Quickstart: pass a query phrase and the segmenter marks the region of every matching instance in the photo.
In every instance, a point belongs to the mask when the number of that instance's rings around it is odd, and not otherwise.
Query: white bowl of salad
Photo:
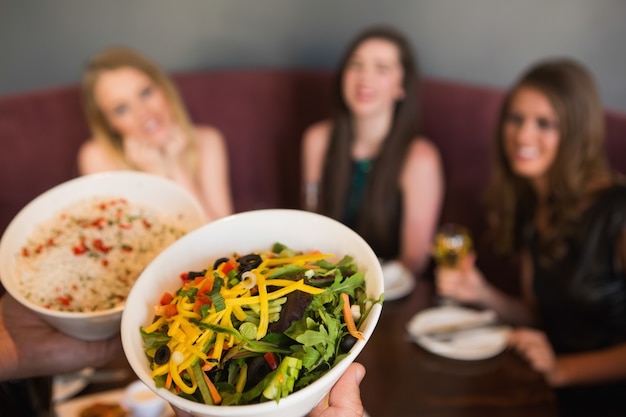
[[[130,365],[143,382],[175,407],[196,416],[304,416],[317,405],[363,348],[374,330],[382,309],[383,279],[380,264],[374,252],[360,236],[343,224],[322,215],[297,210],[269,209],[236,214],[208,224],[188,234],[163,251],[143,272],[130,292],[123,315],[121,331],[124,350]]]

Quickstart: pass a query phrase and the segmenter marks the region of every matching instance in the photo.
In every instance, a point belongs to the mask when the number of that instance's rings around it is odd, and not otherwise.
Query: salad
[[[276,242],[272,248],[244,255],[235,254],[215,260],[213,265],[202,271],[186,271],[181,274],[181,287],[173,294],[163,293],[151,324],[140,329],[155,384],[189,400],[206,404],[237,405],[253,404],[272,400],[277,401],[317,380],[346,355],[357,340],[363,338],[359,330],[375,303],[383,303],[383,298],[374,299],[366,295],[364,272],[358,271],[354,260],[348,255],[336,261],[335,255],[316,251],[306,253],[298,252]]]

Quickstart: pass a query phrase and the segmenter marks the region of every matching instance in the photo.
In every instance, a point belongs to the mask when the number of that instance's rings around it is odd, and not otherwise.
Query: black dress
[[[565,354],[602,349],[626,342],[626,274],[617,261],[617,239],[626,226],[626,186],[614,186],[599,193],[597,201],[584,212],[573,236],[567,240],[567,255],[547,267],[540,264],[538,258],[536,238],[531,235],[529,243],[534,266],[534,291],[543,327],[556,353]],[[626,381],[590,386],[571,387],[556,390],[563,416],[626,416]]]

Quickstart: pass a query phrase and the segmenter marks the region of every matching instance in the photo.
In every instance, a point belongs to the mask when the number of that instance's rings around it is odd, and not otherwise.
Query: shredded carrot
[[[201,368],[203,371],[207,372],[214,368],[216,365],[216,363],[211,361],[205,361]]]
[[[172,377],[171,373],[168,372],[165,383],[165,388],[169,390],[171,388],[172,382]]]
[[[217,389],[210,379],[206,373],[202,372],[205,381],[209,389],[209,391],[213,400],[215,404],[219,404],[222,402],[222,398]]]
[[[340,293],[344,303],[343,306],[343,310],[344,320],[347,326],[349,333],[354,337],[360,340],[364,340],[363,335],[357,329],[352,315],[350,302],[349,297],[347,293]]]

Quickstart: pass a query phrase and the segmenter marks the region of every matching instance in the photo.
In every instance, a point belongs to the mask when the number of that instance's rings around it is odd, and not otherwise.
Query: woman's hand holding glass
[[[436,285],[438,294],[446,300],[453,300],[468,303],[476,303],[482,300],[482,296],[486,288],[486,281],[478,269],[474,266],[475,256],[472,239],[467,228],[457,224],[449,223],[441,226],[435,237],[433,253],[437,266],[435,273]]]
[[[476,304],[484,301],[487,290],[487,286],[486,281],[481,272],[475,267],[474,262],[475,256],[473,253],[466,256],[456,267],[440,266],[435,270],[435,281],[438,294],[443,297],[464,303]]]

